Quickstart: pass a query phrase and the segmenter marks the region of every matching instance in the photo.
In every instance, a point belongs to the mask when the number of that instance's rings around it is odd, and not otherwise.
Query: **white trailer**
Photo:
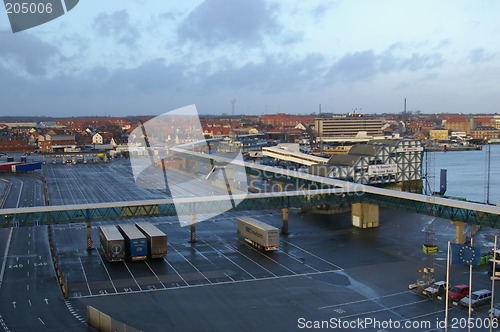
[[[249,217],[243,218],[237,218],[237,228],[238,238],[247,242],[255,247],[266,251],[277,250],[279,245],[279,229],[270,225]]]

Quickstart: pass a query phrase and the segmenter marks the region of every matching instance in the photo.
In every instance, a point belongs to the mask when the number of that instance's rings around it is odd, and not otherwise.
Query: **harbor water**
[[[426,157],[432,160],[434,157],[435,191],[439,191],[440,179],[440,169],[447,169],[447,190],[445,195],[455,197],[465,198],[469,201],[482,202],[486,202],[487,174],[487,163],[488,149],[490,149],[489,204],[500,204],[500,145],[491,145],[489,146],[483,146],[483,150],[465,151],[430,152],[433,156]],[[425,168],[425,159],[423,166]]]

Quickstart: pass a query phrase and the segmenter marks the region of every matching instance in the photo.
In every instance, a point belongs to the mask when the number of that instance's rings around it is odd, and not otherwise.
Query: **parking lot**
[[[415,282],[427,259],[420,249],[425,238],[424,227],[428,217],[381,208],[380,227],[373,229],[358,229],[351,226],[350,214],[332,215],[299,214],[295,208],[290,213],[290,235],[280,237],[280,249],[275,252],[261,252],[237,240],[235,220],[237,216],[248,215],[279,228],[281,224],[281,212],[277,210],[228,212],[196,224],[197,243],[189,243],[189,228],[180,226],[176,217],[162,217],[119,221],[125,223],[148,221],[153,223],[168,235],[168,254],[162,259],[108,263],[104,258],[99,242],[98,227],[118,221],[96,222],[92,224],[93,250],[86,251],[85,224],[70,224],[52,225],[60,268],[67,283],[69,300],[74,308],[84,313],[86,305],[91,305],[116,319],[143,330],[206,331],[234,329],[249,331],[262,327],[279,331],[298,330],[316,322],[345,322],[372,320],[415,324],[404,330],[425,331],[440,331],[439,323],[444,319],[444,302],[408,291],[408,285]],[[135,185],[126,164],[57,165],[54,170],[46,169],[47,182],[52,181],[56,197],[61,203],[70,204],[83,200],[87,203],[113,200],[158,198],[166,194],[160,191],[140,189]],[[435,258],[436,280],[445,278],[446,241],[454,238],[454,229],[447,220],[436,220],[437,245],[441,248]],[[474,290],[492,287],[486,266],[474,268]],[[468,282],[468,266],[453,265],[451,277],[451,285]],[[476,237],[476,243],[484,249],[491,241],[495,230],[484,229]],[[468,316],[466,308],[450,305],[450,318],[460,322]],[[487,306],[474,309],[473,318],[484,321],[488,310]],[[396,331],[401,329],[388,326],[364,326],[367,331]],[[186,188],[186,195],[195,195],[196,188]],[[448,331],[463,331],[462,327],[452,325]]]
[[[59,263],[69,285],[69,297],[76,298],[121,293],[141,292],[174,288],[196,287],[203,285],[244,282],[260,279],[269,279],[323,273],[342,270],[338,266],[305,249],[289,240],[281,240],[282,250],[274,252],[263,252],[236,240],[236,232],[234,218],[220,218],[215,222],[205,222],[199,227],[204,229],[195,245],[186,242],[189,237],[187,229],[180,228],[175,221],[161,221],[156,218],[156,226],[169,235],[168,248],[168,255],[162,259],[152,259],[136,262],[127,261],[109,263],[105,259],[97,241],[90,252],[80,245],[85,238],[84,226],[60,225],[54,227],[55,241],[58,245]],[[221,229],[207,237],[201,235],[213,227]],[[98,240],[98,225],[93,227],[93,239]],[[210,228],[204,227],[210,223]]]

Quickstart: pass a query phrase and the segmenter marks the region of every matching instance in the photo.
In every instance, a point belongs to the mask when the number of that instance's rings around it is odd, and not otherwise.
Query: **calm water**
[[[483,151],[463,151],[441,152],[433,152],[435,160],[435,190],[439,192],[439,181],[440,169],[447,169],[448,173],[447,190],[445,194],[449,196],[462,197],[470,201],[485,202],[486,172],[486,159],[488,151],[488,146],[483,146]],[[490,172],[490,189],[489,202],[493,204],[500,204],[500,145],[491,145]]]

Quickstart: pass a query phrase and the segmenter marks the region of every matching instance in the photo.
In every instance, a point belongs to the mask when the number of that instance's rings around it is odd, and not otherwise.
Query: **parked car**
[[[448,294],[449,300],[454,301],[458,301],[465,297],[465,296],[469,295],[469,286],[465,285],[459,285],[455,286],[450,289]]]
[[[498,319],[500,316],[500,303],[497,303],[493,308],[488,311],[488,314],[490,318],[494,318]]]
[[[461,299],[459,303],[463,306],[469,306],[469,300],[471,303],[471,307],[475,308],[475,307],[483,305],[491,302],[492,297],[492,293],[491,290],[483,289],[481,290],[475,291],[470,294],[470,296],[467,296]]]
[[[447,287],[446,286],[446,282],[444,281],[437,281],[433,283],[428,287],[423,290],[423,294],[428,295],[432,297],[440,296],[444,296]]]

